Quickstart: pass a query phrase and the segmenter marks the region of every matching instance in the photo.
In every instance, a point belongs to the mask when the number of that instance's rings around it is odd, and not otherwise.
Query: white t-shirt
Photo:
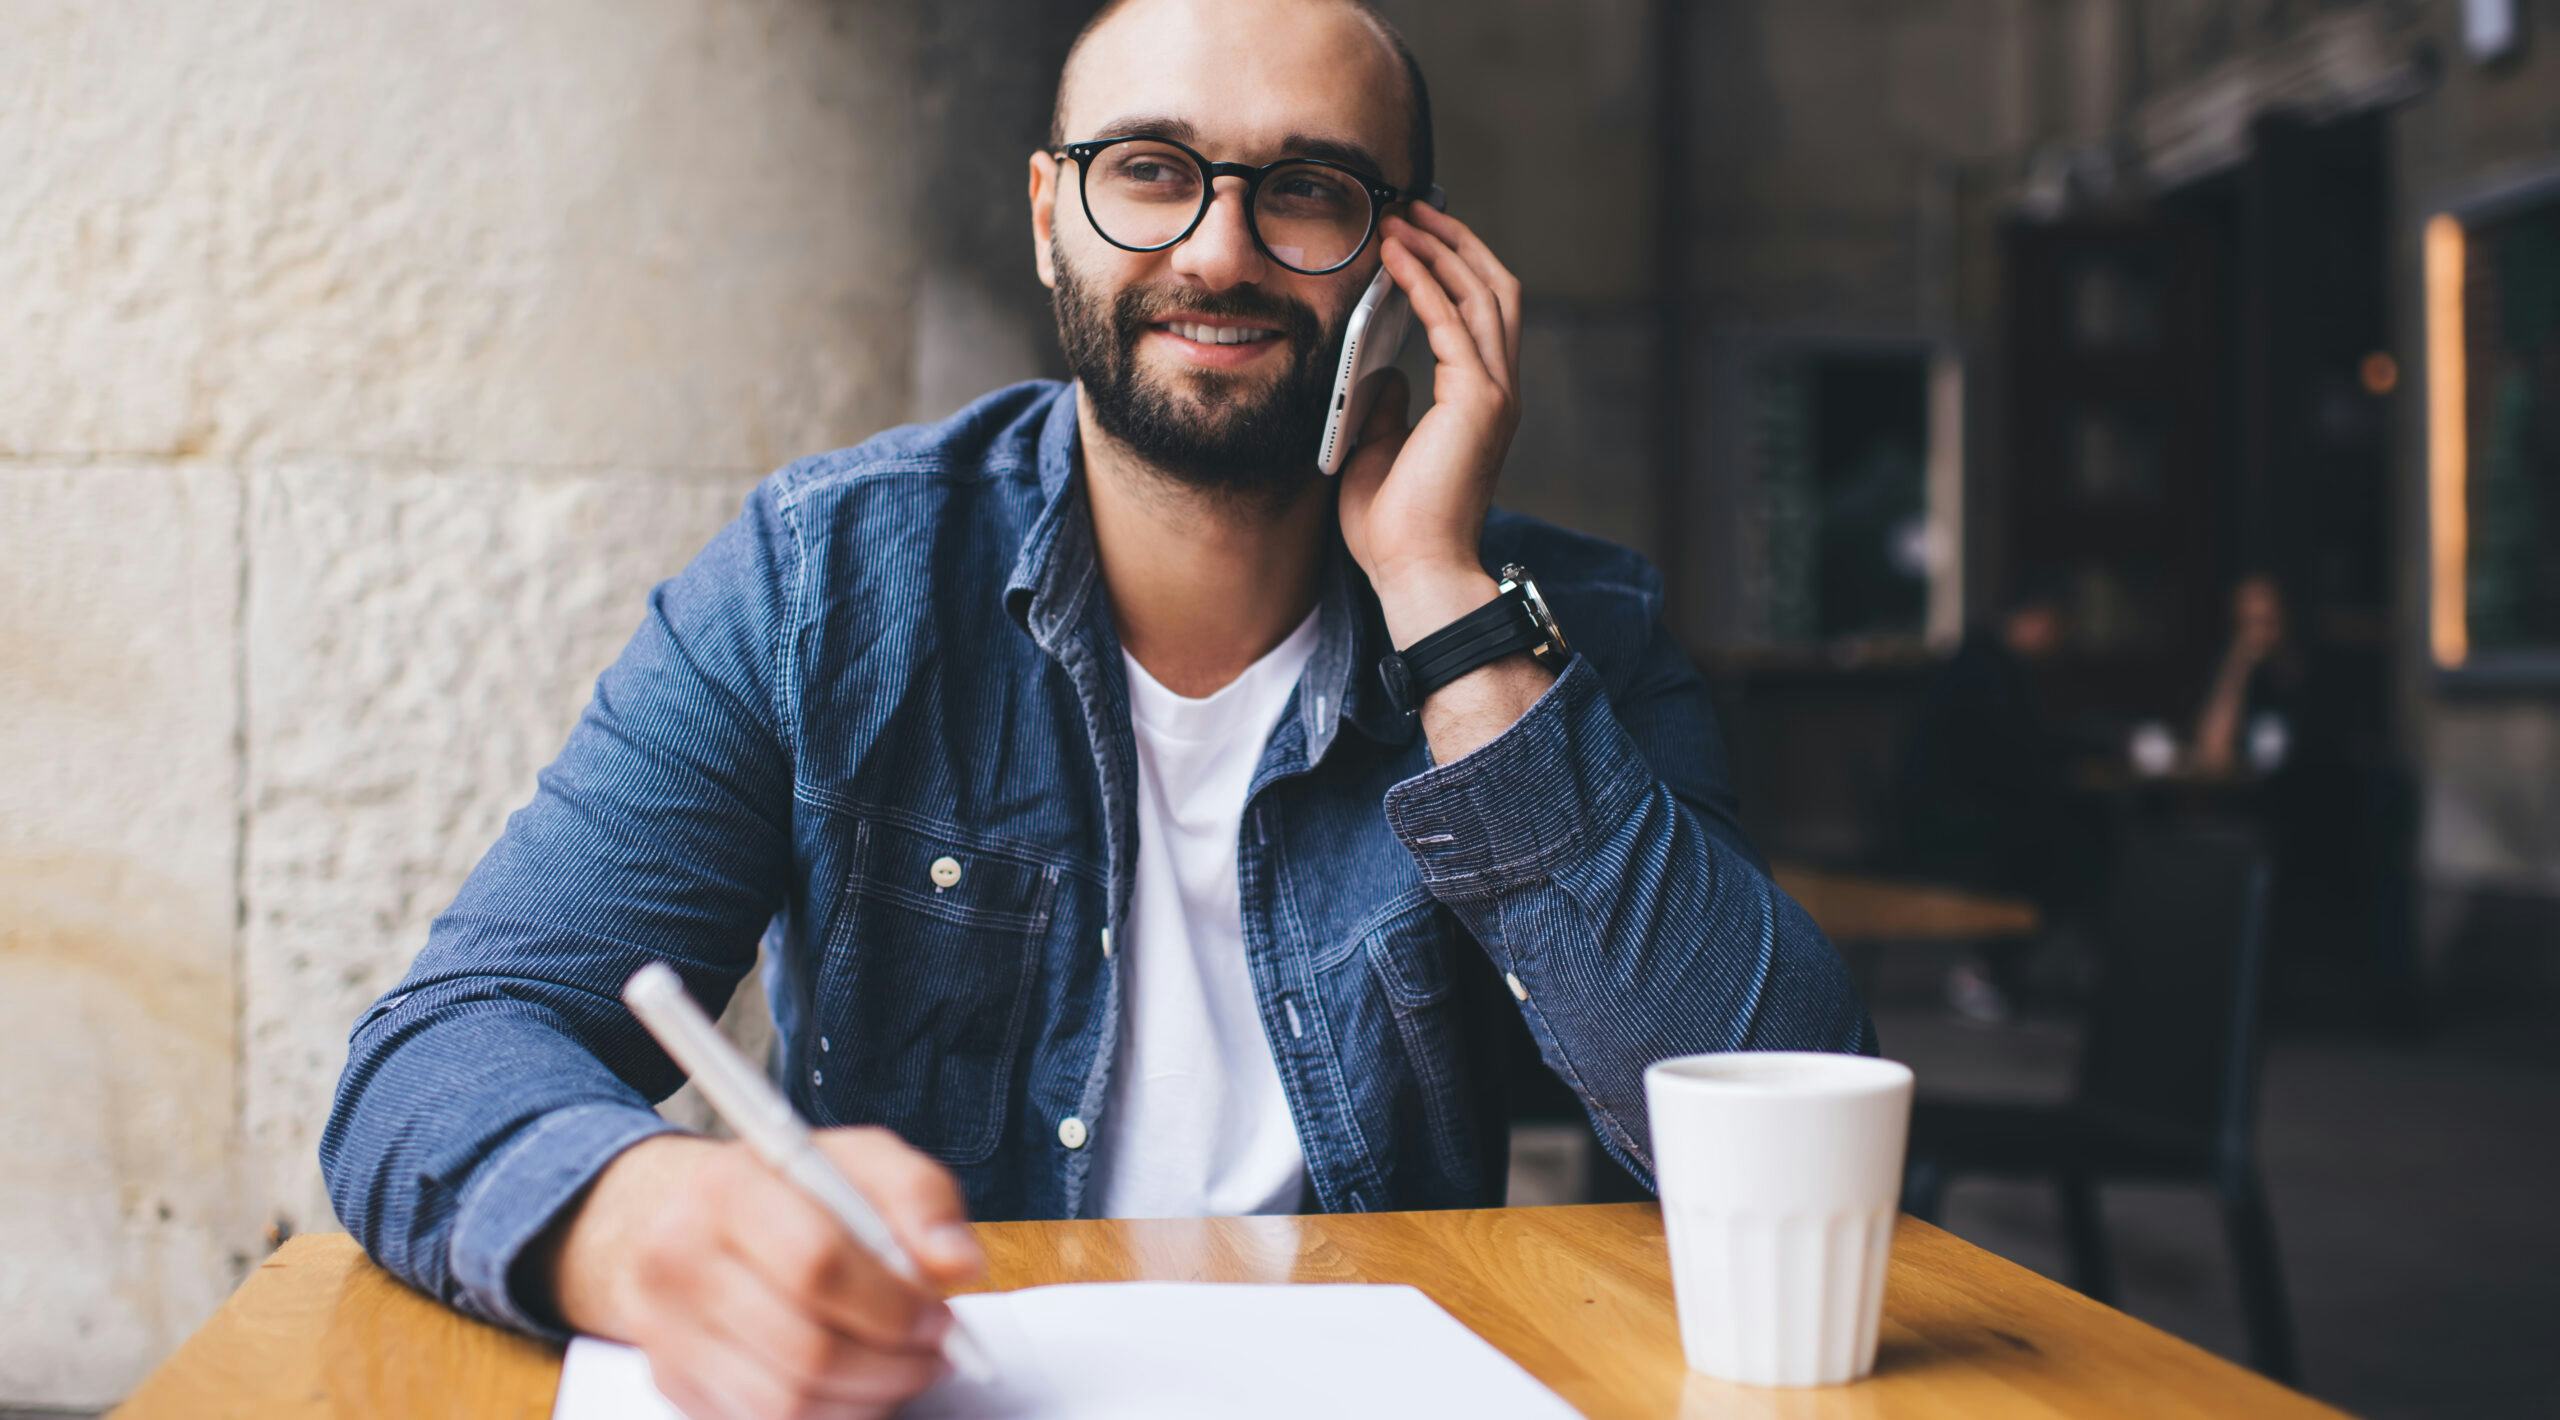
[[[1183,1217],[1296,1211],[1304,1188],[1305,1162],[1273,1053],[1260,1019],[1245,957],[1237,868],[1240,826],[1250,780],[1271,732],[1316,645],[1318,620],[1312,613],[1289,637],[1226,686],[1201,700],[1176,695],[1125,654],[1138,764],[1136,861],[1132,902],[1118,942],[1122,1016],[1092,1182],[1101,1217]]]

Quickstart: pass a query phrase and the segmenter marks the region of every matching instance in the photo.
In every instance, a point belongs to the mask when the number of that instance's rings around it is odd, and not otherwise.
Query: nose
[[[1214,291],[1258,281],[1266,274],[1266,260],[1254,240],[1249,225],[1243,180],[1223,177],[1213,184],[1211,205],[1189,237],[1172,248],[1171,268]]]

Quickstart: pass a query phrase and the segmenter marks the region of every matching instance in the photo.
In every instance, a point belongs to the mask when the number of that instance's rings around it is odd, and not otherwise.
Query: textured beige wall
[[[637,623],[646,587],[677,569],[773,464],[856,439],[908,415],[914,344],[913,170],[890,144],[916,107],[916,6],[813,0],[0,1],[0,533],[0,1317],[0,1405],[110,1402],[194,1326],[281,1229],[330,1228],[313,1152],[349,1021],[398,970],[577,714],[592,678]]]
[[[238,482],[229,472],[117,460],[75,465],[0,464],[0,1319],[0,1403],[109,1396],[225,1294],[255,1238],[241,1210],[231,1132],[237,1094],[236,977]]]

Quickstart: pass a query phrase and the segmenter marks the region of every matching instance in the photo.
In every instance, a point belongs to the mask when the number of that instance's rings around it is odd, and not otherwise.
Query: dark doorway
[[[2324,732],[2353,741],[2337,748],[2364,756],[2388,756],[2391,697],[2391,413],[2400,392],[2403,353],[2394,342],[2388,285],[2390,201],[2385,133],[2379,114],[2314,126],[2279,115],[2256,125],[2255,155],[2238,176],[2238,343],[2241,359],[2239,550],[2243,567],[2272,573],[2285,588],[2305,653],[2324,661]]]
[[[2118,727],[2136,720],[2182,718],[2205,669],[2221,588],[2229,581],[2237,533],[2224,492],[2231,486],[2230,348],[2222,330],[2230,306],[2228,245],[2209,217],[2161,204],[2133,212],[2011,228],[2006,244],[2011,461],[2002,506],[2009,586],[2048,588],[2066,608],[2069,631],[2048,690],[2054,710],[2065,717]]]

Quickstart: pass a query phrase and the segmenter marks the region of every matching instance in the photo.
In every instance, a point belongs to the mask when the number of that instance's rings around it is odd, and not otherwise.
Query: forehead
[[[1196,146],[1216,159],[1266,161],[1280,156],[1291,135],[1325,138],[1366,149],[1389,178],[1406,178],[1407,111],[1403,70],[1383,40],[1351,6],[1315,0],[1134,0],[1087,37],[1064,76],[1061,109],[1066,138],[1091,138],[1123,118],[1141,116],[1182,120],[1196,132]]]

